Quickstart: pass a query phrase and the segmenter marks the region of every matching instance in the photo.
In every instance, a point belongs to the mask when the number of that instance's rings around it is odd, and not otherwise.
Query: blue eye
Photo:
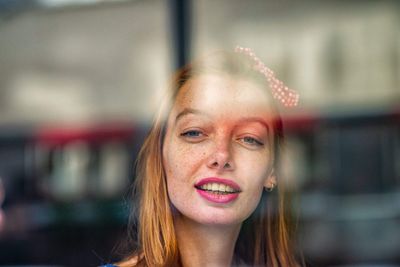
[[[263,143],[259,141],[254,138],[250,137],[245,137],[241,139],[243,140],[243,141],[248,144],[254,146],[260,146],[264,145]]]
[[[197,137],[201,136],[202,133],[200,131],[194,130],[191,130],[187,131],[181,134],[181,136],[192,137]]]

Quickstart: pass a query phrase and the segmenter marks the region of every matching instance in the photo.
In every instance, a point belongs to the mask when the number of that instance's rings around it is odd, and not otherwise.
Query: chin
[[[188,217],[192,220],[197,222],[197,223],[211,226],[215,226],[222,225],[220,226],[236,225],[241,224],[245,219],[245,217],[241,216],[239,215],[241,214],[237,214],[230,212],[225,211],[227,210],[210,210],[210,208],[207,208],[207,210],[200,211],[195,213],[196,214],[190,214],[189,215],[184,217]]]

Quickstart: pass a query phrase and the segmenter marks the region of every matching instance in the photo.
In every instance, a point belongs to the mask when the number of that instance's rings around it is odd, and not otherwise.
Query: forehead
[[[272,101],[267,91],[269,88],[253,81],[242,78],[231,77],[224,75],[220,76],[214,75],[201,75],[187,81],[181,89],[178,94],[171,113],[172,117],[184,109],[188,108],[201,110],[211,115],[216,118],[234,119],[237,117],[262,117],[267,120],[272,120],[273,114],[273,110]]]

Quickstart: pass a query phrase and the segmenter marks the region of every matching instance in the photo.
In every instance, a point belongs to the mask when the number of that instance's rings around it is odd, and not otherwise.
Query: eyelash
[[[179,135],[187,137],[192,138],[201,137],[199,136],[203,133],[201,131],[197,130],[191,130],[184,132]],[[189,135],[192,133],[196,133],[198,134],[197,136]]]
[[[254,138],[249,136],[246,136],[240,139],[242,140],[246,143],[252,146],[263,146],[264,144],[260,141]],[[250,139],[252,143],[246,142],[246,138],[249,141],[248,139]]]
[[[251,146],[262,146],[265,144],[255,138],[248,136],[246,136],[241,138],[238,140],[243,140],[243,142]],[[198,138],[202,136],[203,134],[201,131],[197,130],[190,130],[180,134],[181,136],[189,138]],[[192,135],[192,134],[196,134],[197,135]],[[247,139],[247,143],[246,141]]]

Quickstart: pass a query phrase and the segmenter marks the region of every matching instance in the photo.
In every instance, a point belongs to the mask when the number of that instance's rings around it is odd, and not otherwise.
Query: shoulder
[[[129,267],[142,266],[141,261],[143,259],[144,255],[142,254],[140,255],[136,255],[129,257],[126,259],[114,264],[107,264],[99,267]]]

